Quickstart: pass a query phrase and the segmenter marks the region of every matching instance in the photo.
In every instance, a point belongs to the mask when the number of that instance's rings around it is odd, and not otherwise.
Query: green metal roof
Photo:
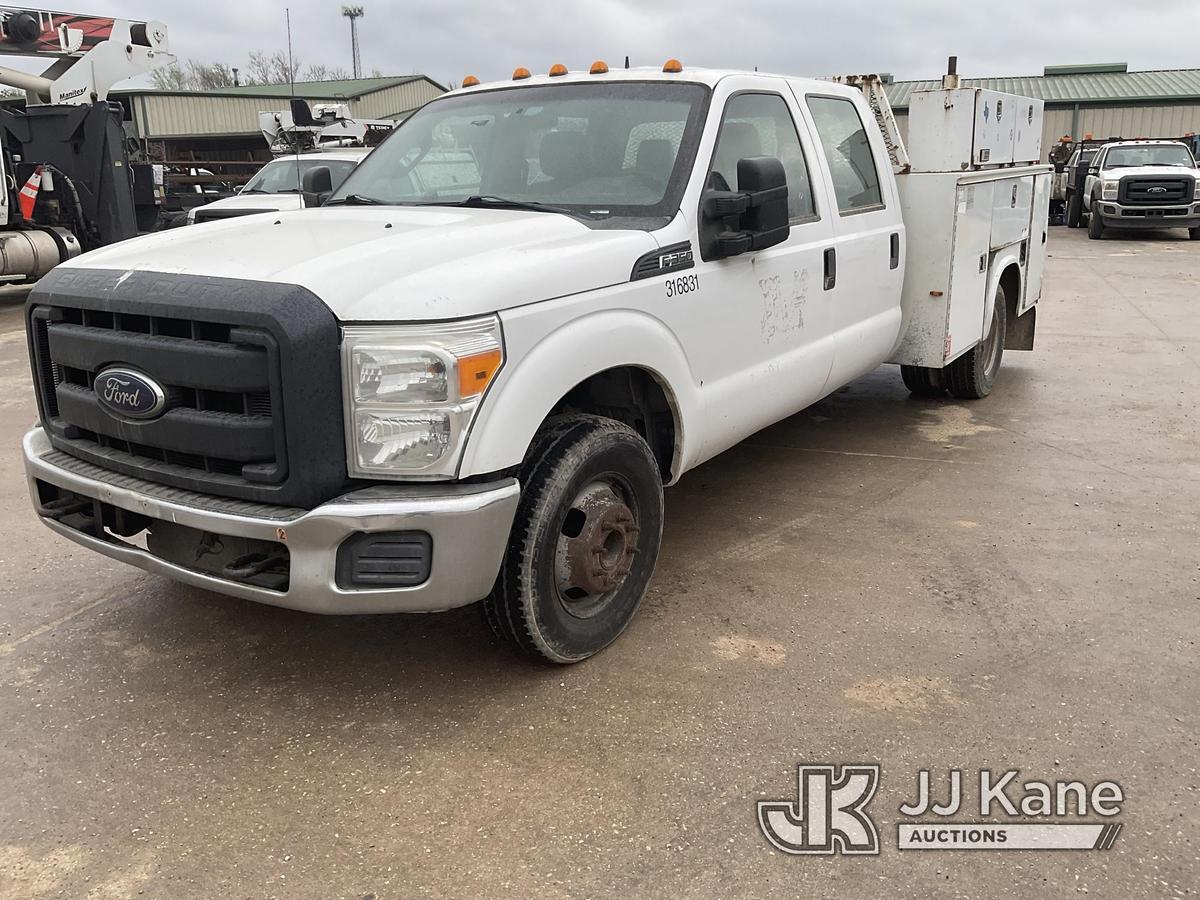
[[[1184,69],[1122,72],[1112,71],[1116,66],[1049,67],[1049,74],[1042,76],[995,77],[961,80],[964,87],[977,87],[1041,99],[1049,105],[1180,102],[1184,101],[1200,103],[1200,69]],[[900,81],[887,86],[888,100],[894,108],[907,109],[912,91],[936,89],[942,83],[938,80]],[[1069,70],[1064,74],[1055,74],[1065,69]]]
[[[307,99],[326,100],[345,100],[419,80],[427,80],[444,90],[445,88],[423,75],[407,75],[370,78],[311,81],[298,81],[294,84],[245,85],[224,87],[208,91],[161,91],[150,88],[137,88],[112,92],[118,94],[146,93],[167,94],[181,94],[212,97],[243,97],[286,98],[293,95]]]

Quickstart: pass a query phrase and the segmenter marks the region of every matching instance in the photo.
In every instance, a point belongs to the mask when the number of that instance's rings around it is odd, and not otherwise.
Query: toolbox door
[[[1049,202],[1053,176],[1048,173],[1034,176],[1034,191],[1029,232],[1029,243],[1026,251],[1027,257],[1023,291],[1018,311],[1022,313],[1037,303],[1041,295],[1046,258]]]
[[[993,210],[997,182],[959,184],[956,191],[956,209],[951,266],[950,295],[944,353],[946,363],[966,352],[982,338],[990,256]]]

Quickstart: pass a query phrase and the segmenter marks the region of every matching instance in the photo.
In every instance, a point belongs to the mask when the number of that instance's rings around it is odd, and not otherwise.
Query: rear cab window
[[[884,208],[881,183],[875,157],[864,125],[855,104],[848,98],[808,95],[806,101],[829,167],[839,212],[845,216]]]

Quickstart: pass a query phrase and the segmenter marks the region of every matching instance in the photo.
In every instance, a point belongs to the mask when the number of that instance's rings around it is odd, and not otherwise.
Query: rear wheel
[[[1082,196],[1076,191],[1068,191],[1066,202],[1066,223],[1068,228],[1077,228],[1081,225],[1082,211]]]
[[[1099,214],[1096,210],[1098,204],[1094,199],[1093,204],[1093,209],[1088,218],[1088,233],[1089,239],[1096,240],[1102,239],[1105,232],[1105,227]]]
[[[1189,238],[1192,240],[1200,240],[1200,227],[1189,228]]]
[[[962,399],[981,399],[991,393],[1001,364],[1006,332],[1007,301],[1005,289],[998,284],[994,300],[991,320],[987,335],[983,340],[944,369],[948,389],[952,396]]]
[[[554,663],[577,663],[604,648],[622,633],[640,605],[653,572],[661,539],[663,512],[662,482],[657,461],[641,436],[622,423],[592,415],[569,415],[549,420],[533,443],[521,472],[522,491],[508,549],[492,595],[484,601],[484,615],[494,631],[527,656]]]
[[[907,389],[916,396],[929,397],[944,396],[946,389],[943,370],[938,368],[902,365],[901,370],[902,379]]]

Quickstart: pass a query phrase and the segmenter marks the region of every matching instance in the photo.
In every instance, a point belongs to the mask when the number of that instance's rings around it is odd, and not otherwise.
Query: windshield
[[[350,160],[337,160],[314,157],[304,158],[288,157],[272,161],[257,172],[243,188],[243,193],[261,193],[274,194],[299,192],[302,175],[309,170],[318,166],[329,167],[334,190],[340,185],[355,167],[356,163]]]
[[[1194,162],[1189,150],[1183,144],[1165,144],[1116,147],[1109,149],[1104,162],[1104,169],[1144,166],[1179,166],[1194,167]]]
[[[405,205],[456,205],[474,198],[545,206],[591,218],[614,216],[655,217],[674,215],[685,185],[707,102],[708,89],[694,83],[607,83],[534,86],[455,96],[434,101],[405,121],[354,173],[331,199]]]

